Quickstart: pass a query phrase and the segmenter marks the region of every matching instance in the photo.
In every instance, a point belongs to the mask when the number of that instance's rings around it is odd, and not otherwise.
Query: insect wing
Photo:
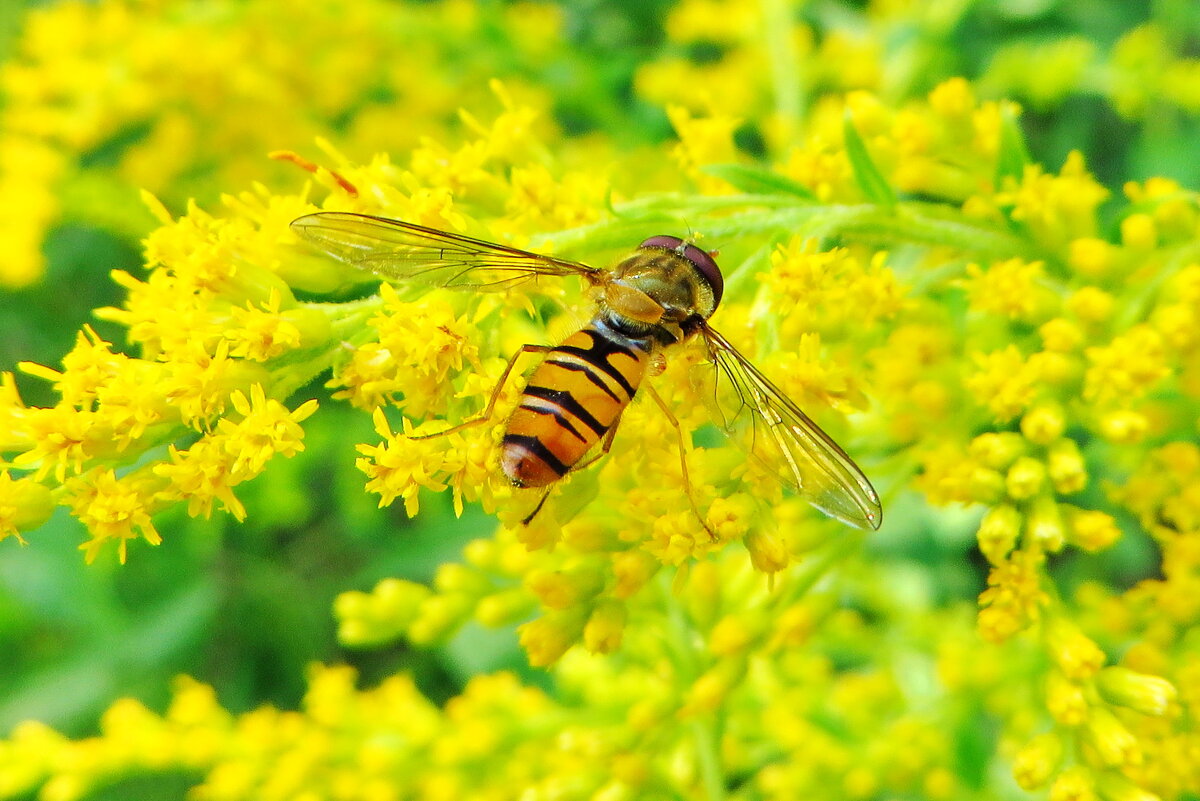
[[[882,511],[878,495],[858,466],[833,440],[720,334],[705,324],[702,332],[717,373],[717,409],[726,432],[762,464],[805,497],[812,505],[832,517],[859,528],[878,529],[882,521]]]
[[[502,290],[536,277],[579,275],[594,284],[600,283],[603,271],[585,264],[538,254],[398,220],[344,212],[320,212],[296,218],[290,225],[298,235],[338,260],[396,282],[415,282],[431,286],[483,290]]]

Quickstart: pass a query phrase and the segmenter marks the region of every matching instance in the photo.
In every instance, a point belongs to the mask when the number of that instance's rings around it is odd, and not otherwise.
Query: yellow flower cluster
[[[128,295],[120,308],[98,309],[99,316],[124,326],[144,356],[125,356],[86,327],[59,370],[26,362],[21,370],[52,383],[62,400],[53,408],[25,408],[7,376],[0,415],[7,423],[0,448],[10,461],[4,480],[13,487],[0,519],[0,536],[20,535],[45,523],[55,503],[67,506],[92,532],[85,546],[90,560],[108,543],[117,543],[123,561],[129,540],[161,541],[150,517],[173,503],[185,503],[189,514],[209,516],[215,503],[239,520],[246,514],[232,488],[262,472],[271,455],[290,456],[303,449],[300,422],[312,414],[318,401],[310,400],[290,411],[279,402],[332,366],[335,395],[370,410],[392,400],[418,418],[437,412],[464,417],[482,408],[492,388],[480,356],[478,326],[530,302],[521,296],[476,303],[459,295],[445,301],[431,295],[408,303],[388,286],[380,296],[343,304],[297,301],[296,292],[331,294],[362,280],[295,246],[286,224],[313,208],[304,195],[274,196],[261,189],[226,199],[227,216],[217,217],[192,204],[188,214],[174,219],[153,196],[144,198],[162,225],[145,242],[149,276],[113,275]],[[493,495],[492,440],[484,427],[474,439],[396,440],[381,416],[376,427],[388,444],[364,447],[360,465],[385,502],[402,495],[410,512],[418,511],[417,488],[443,489],[452,484],[457,504]],[[341,174],[313,168],[344,206],[360,192],[404,217],[447,227],[463,220],[444,188],[422,188],[421,178],[449,179],[448,174],[427,175],[428,152],[417,150],[410,170],[398,170],[385,160]],[[479,154],[478,174],[458,187],[460,199],[496,203],[499,172],[533,145],[527,134],[537,112],[514,104],[497,84],[505,109],[491,125],[474,124],[481,136],[459,149]],[[511,224],[513,235],[544,222],[523,212]],[[415,457],[417,451],[442,454],[433,465]],[[493,349],[510,333],[502,329],[487,339]],[[380,206],[359,201],[358,209],[377,212]],[[562,191],[542,176],[550,194]],[[530,173],[516,179],[531,187]],[[472,304],[474,319],[460,310]],[[29,473],[14,479],[12,468]]]
[[[174,221],[159,207],[163,227],[148,243],[148,255],[156,269],[145,282],[124,274],[117,277],[131,292],[125,308],[100,311],[130,328],[130,339],[143,347],[142,358],[120,354],[88,328],[80,334],[61,371],[34,364],[22,364],[23,371],[53,383],[62,400],[52,408],[26,408],[14,391],[6,394],[2,416],[9,422],[3,447],[13,466],[30,472],[17,484],[49,482],[49,498],[68,506],[93,535],[84,546],[91,560],[109,543],[117,543],[123,561],[129,540],[143,538],[155,545],[161,540],[149,518],[172,503],[186,502],[190,515],[209,514],[215,501],[239,518],[245,514],[231,488],[261,473],[273,455],[290,456],[303,449],[300,422],[316,411],[316,401],[308,401],[292,411],[266,393],[263,386],[272,385],[271,360],[327,346],[331,327],[325,315],[298,307],[289,286],[266,268],[233,259],[236,238],[251,231],[249,220],[230,225],[195,210],[193,216]],[[23,504],[0,520],[0,535],[12,535],[45,521],[50,512],[46,492],[19,491],[38,512]],[[165,445],[169,452],[147,461],[143,455]],[[252,260],[255,244],[247,237],[241,243]],[[297,364],[291,362],[276,375],[296,374]]]
[[[325,0],[294,7],[272,0],[244,4],[222,0],[201,8],[164,0],[118,0],[97,4],[70,0],[42,6],[26,15],[17,53],[0,68],[0,235],[7,247],[0,265],[0,285],[21,287],[37,280],[43,272],[42,239],[58,219],[82,220],[131,239],[148,225],[126,187],[144,187],[175,207],[193,196],[214,199],[222,189],[288,173],[263,165],[264,154],[279,147],[279,132],[287,131],[288,141],[306,144],[337,129],[339,145],[363,152],[412,148],[437,134],[463,104],[479,104],[487,95],[487,81],[498,73],[532,71],[547,58],[546,43],[558,41],[559,14],[551,5],[512,4],[493,15],[468,0],[421,4],[365,0],[350,8]],[[497,24],[514,33],[505,49],[463,47]],[[391,108],[400,102],[422,126],[396,125]],[[539,98],[543,91],[530,87],[520,91]],[[287,19],[286,38],[280,38],[280,19]]]
[[[442,708],[425,699],[408,676],[392,676],[370,690],[357,689],[354,672],[344,667],[312,668],[301,708],[295,712],[266,707],[235,716],[223,711],[209,687],[181,677],[163,715],[129,699],[120,700],[106,713],[97,737],[72,742],[34,722],[20,727],[0,750],[0,798],[34,789],[66,801],[135,775],[201,775],[193,793],[211,799],[316,797],[353,799],[562,797],[589,798],[699,797],[737,782],[763,799],[868,797],[880,788],[950,800],[969,790],[955,768],[959,750],[942,734],[944,709],[904,710],[903,699],[914,685],[935,680],[932,665],[920,665],[912,640],[875,638],[871,618],[902,620],[906,613],[885,596],[859,598],[859,611],[840,608],[835,591],[809,591],[818,570],[784,576],[771,592],[741,558],[701,562],[675,593],[660,579],[631,595],[627,622],[616,609],[597,610],[583,627],[602,652],[613,627],[629,627],[610,658],[571,652],[556,669],[557,692],[552,696],[504,672],[475,676]],[[488,615],[519,620],[536,594],[564,608],[592,589],[595,576],[581,565],[566,576],[547,570],[548,556],[482,539],[467,548],[472,560],[534,560],[527,587],[492,596]],[[432,638],[453,610],[424,610],[431,596],[415,585],[391,582],[374,593],[392,620],[408,620],[413,637]],[[568,621],[564,616],[525,635],[532,648],[555,648]],[[436,581],[440,590],[469,593],[474,577],[445,568]],[[966,653],[942,661],[945,672],[971,670],[979,661]],[[917,635],[921,648],[947,639],[944,625]],[[844,669],[843,660],[897,664],[897,668]],[[967,627],[961,618],[948,629],[959,637]],[[658,620],[661,626],[630,625],[637,620]],[[346,596],[340,608],[363,602]]]
[[[67,801],[134,774],[199,774],[198,798],[720,798],[966,797],[999,760],[1011,760],[1018,785],[1061,799],[1181,798],[1199,792],[1200,655],[1193,634],[1200,608],[1200,450],[1194,441],[1200,382],[1200,201],[1167,178],[1127,185],[1112,227],[1101,208],[1113,199],[1076,152],[1057,170],[1028,162],[1012,102],[980,101],[967,80],[947,79],[922,98],[893,102],[874,92],[885,76],[877,37],[814,36],[785,3],[683,0],[666,20],[672,45],[715,48],[713,60],[655,60],[637,74],[636,91],[663,101],[678,142],[620,155],[601,139],[567,145],[534,100],[493,82],[497,112],[406,131],[388,156],[360,164],[322,140],[326,167],[277,151],[288,191],[266,184],[176,216],[147,194],[158,227],[145,241],[148,274],[115,273],[126,298],[99,316],[126,329],[132,356],[85,327],[59,368],[23,363],[22,372],[52,384],[60,401],[43,409],[22,404],[11,374],[0,382],[0,537],[28,538],[61,505],[87,526],[86,557],[163,540],[153,515],[175,504],[194,516],[247,514],[234,490],[302,449],[318,403],[289,397],[317,393],[370,415],[376,437],[356,445],[364,490],[417,516],[437,492],[458,513],[475,501],[500,520],[425,584],[392,578],[339,597],[335,608],[344,645],[438,647],[470,636],[471,624],[511,628],[530,665],[553,668],[554,692],[537,691],[506,672],[477,675],[440,709],[402,675],[361,691],[347,668],[313,668],[303,710],[226,714],[209,689],[185,678],[162,716],[130,700],[116,702],[95,738],[73,741],[29,723],[0,744],[0,798],[36,792]],[[511,488],[498,472],[496,446],[527,362],[497,391],[496,381],[522,345],[560,341],[594,313],[595,301],[575,279],[541,279],[515,292],[472,293],[388,283],[367,297],[371,277],[301,247],[287,223],[316,209],[376,214],[604,264],[652,233],[702,234],[726,272],[725,297],[712,323],[855,456],[881,488],[888,523],[874,541],[817,516],[713,423],[709,355],[692,345],[667,350],[647,379],[674,417],[643,396],[626,408],[608,454],[542,493]],[[418,118],[451,117],[445,75],[387,67],[374,92],[359,94],[384,58],[375,31],[392,6],[370,2],[344,14],[350,43],[332,50],[319,31],[337,4],[314,3],[296,22],[327,66],[318,83],[285,89],[295,52],[277,52],[278,71],[211,71],[266,48],[267,11],[172,79],[220,88],[197,101],[279,115],[292,134],[321,127],[280,106],[306,92],[367,142],[380,135],[376,93]],[[129,0],[106,7],[66,3],[39,12],[15,73],[30,105],[61,99],[22,140],[33,148],[73,130],[80,151],[175,94],[146,80],[182,42],[214,34],[210,17],[169,16],[139,65],[118,64],[126,95],[89,106],[67,72],[169,5]],[[186,172],[195,144],[231,185],[256,164],[215,158],[245,131],[245,119],[203,141],[186,108],[118,162],[133,177],[171,155],[165,181]],[[1105,549],[1154,550],[1162,551],[1161,575],[1122,592],[1078,576],[1105,570]],[[488,23],[474,3],[453,2],[393,13],[472,38]],[[535,35],[556,12],[506,7],[497,23]],[[740,155],[747,122],[762,139],[765,166]],[[889,25],[906,3],[871,3],[872,24]],[[452,38],[444,30],[411,56],[433,61]],[[47,204],[33,195],[27,214],[35,232],[48,224]],[[800,114],[799,99],[829,85],[848,92],[822,95]],[[1063,47],[1057,58],[1069,67],[1091,54]],[[980,740],[997,719],[1005,725],[1000,744]],[[30,156],[31,175],[65,169]],[[48,33],[66,19],[65,47]],[[963,567],[977,547],[983,570]]]
[[[924,7],[910,2],[875,2],[838,11],[854,24],[830,26],[819,14],[801,15],[788,3],[751,4],[730,0],[682,0],[671,7],[664,29],[671,47],[639,68],[635,86],[641,96],[660,105],[676,103],[698,111],[722,109],[736,117],[755,120],[773,144],[783,143],[796,133],[804,98],[860,89],[885,94],[926,71],[941,69],[935,44],[911,45],[916,30],[936,39],[934,32],[982,25],[978,15],[992,11],[968,4]],[[1185,39],[1169,28],[1171,13],[1163,13],[1163,20],[1143,23],[1122,33],[1106,50],[1081,33],[1056,30],[1000,42],[978,82],[988,96],[1009,96],[1042,110],[1058,107],[1073,97],[1103,96],[1123,117],[1141,119],[1164,107],[1193,115],[1200,106],[1196,77],[1200,72],[1200,61],[1188,52]],[[1191,18],[1179,10],[1177,24],[1186,28]]]
[[[337,396],[373,412],[381,443],[360,445],[367,489],[418,514],[421,491],[453,491],[455,508],[478,499],[509,523],[496,536],[471,543],[464,564],[443,566],[431,589],[388,579],[369,594],[347,593],[337,606],[346,643],[377,644],[401,637],[425,647],[448,641],[469,621],[519,627],[520,644],[534,666],[569,660],[577,643],[596,654],[637,654],[651,631],[639,622],[665,616],[677,592],[704,633],[709,656],[667,684],[688,689],[670,702],[683,721],[711,714],[763,686],[749,667],[807,632],[807,580],[786,570],[795,562],[815,579],[848,558],[857,539],[844,535],[822,549],[815,525],[732,445],[685,448],[686,482],[672,424],[652,403],[633,404],[605,462],[563,482],[528,527],[516,522],[528,512],[496,476],[494,449],[499,425],[518,388],[507,387],[488,423],[425,439],[485,407],[501,364],[521,343],[561,337],[586,301],[571,282],[538,287],[534,295],[479,296],[384,287],[378,297],[339,303],[300,302],[296,291],[333,293],[359,279],[293,246],[285,222],[311,208],[304,195],[276,196],[260,191],[230,199],[226,218],[195,208],[178,220],[158,210],[163,226],[147,242],[153,272],[144,280],[121,274],[130,299],[104,316],[125,325],[146,356],[125,357],[87,331],[59,370],[29,365],[25,370],[55,383],[64,401],[54,410],[25,409],[9,394],[13,465],[28,471],[6,512],[10,532],[25,530],[51,495],[90,526],[89,556],[108,542],[159,538],[150,515],[172,501],[207,515],[216,502],[239,518],[244,512],[232,489],[262,470],[270,455],[295,453],[312,401],[290,413],[275,400],[331,367]],[[1078,432],[1091,430],[1106,447],[1128,447],[1180,416],[1187,397],[1163,395],[1163,381],[1184,374],[1196,342],[1186,333],[1198,268],[1173,268],[1140,317],[1117,316],[1139,289],[1122,284],[1120,264],[1171,270],[1171,252],[1195,236],[1195,211],[1167,185],[1130,186],[1143,210],[1126,220],[1121,243],[1096,239],[1096,186],[1074,157],[1057,177],[1033,167],[934,213],[902,201],[894,214],[862,197],[894,182],[916,119],[986,119],[1001,125],[954,82],[906,110],[907,122],[864,95],[847,102],[855,130],[844,132],[843,179],[824,185],[822,206],[727,195],[747,173],[724,172],[690,208],[684,200],[671,212],[703,224],[702,203],[728,197],[710,218],[720,232],[726,210],[738,210],[737,223],[775,233],[775,250],[737,239],[722,249],[730,280],[719,323],[746,353],[757,356],[801,402],[865,407],[869,386],[882,394],[863,429],[918,456],[924,469],[918,483],[931,500],[986,504],[977,543],[993,568],[976,627],[998,645],[1041,622],[1052,632],[1065,630],[1047,571],[1048,560],[1069,545],[1091,553],[1122,537],[1113,514],[1078,500],[1108,470]],[[544,185],[534,196],[559,197],[551,172],[509,170],[536,147],[528,134],[536,116],[498,89],[504,110],[462,146],[424,144],[404,169],[387,162],[313,169],[332,206],[469,229],[481,223],[518,238],[533,235],[547,220],[499,201],[497,187]],[[1060,726],[1086,729],[1089,745],[1069,769],[1037,751],[1046,781],[1117,781],[1111,770],[1134,765],[1111,710],[1086,699],[1093,692],[1127,693],[1093,650],[1084,676],[1076,667],[1047,675],[1046,715]],[[690,429],[706,414],[692,376],[702,353],[684,351],[653,379]],[[796,588],[742,614],[729,605],[762,572]],[[856,793],[895,783],[893,755],[875,752],[849,780]],[[934,737],[919,771],[924,790],[951,793],[956,782]],[[831,698],[894,697],[890,678],[838,682]],[[573,249],[615,238],[618,223],[589,225],[559,235]],[[781,798],[810,785],[784,769],[759,773]],[[680,172],[700,176],[706,153],[729,154],[697,143],[677,162]],[[138,453],[167,443],[167,458],[125,470]],[[678,117],[684,141],[712,134],[692,117]],[[549,335],[512,310],[536,308],[549,318]],[[897,718],[897,731],[919,740],[929,723]],[[986,147],[959,169],[985,175]],[[397,405],[407,416],[398,427],[389,422],[379,405]],[[866,239],[862,244],[822,249],[828,236]],[[1006,214],[1021,235],[1001,233],[990,220]],[[829,745],[829,770],[853,756]],[[704,597],[718,588],[730,594],[721,607]],[[734,558],[726,547],[740,540],[749,554]],[[636,712],[660,720],[671,705]],[[804,162],[803,147],[782,163]],[[447,422],[410,423],[434,414]]]

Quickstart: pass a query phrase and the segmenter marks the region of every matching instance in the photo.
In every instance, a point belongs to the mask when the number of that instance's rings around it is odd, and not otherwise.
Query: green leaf
[[[1022,130],[1017,121],[1017,116],[1011,104],[1002,104],[999,149],[996,166],[995,183],[997,187],[1001,186],[1005,178],[1012,178],[1017,181],[1021,180],[1025,168],[1031,161]]]
[[[856,181],[868,199],[875,204],[888,208],[893,208],[897,201],[896,195],[872,159],[854,124],[852,114],[848,108],[845,113],[843,130],[845,148],[853,170]]]
[[[725,181],[744,193],[755,194],[778,194],[791,195],[812,201],[817,200],[816,196],[805,186],[796,181],[771,170],[735,164],[712,164],[701,167],[702,172]]]

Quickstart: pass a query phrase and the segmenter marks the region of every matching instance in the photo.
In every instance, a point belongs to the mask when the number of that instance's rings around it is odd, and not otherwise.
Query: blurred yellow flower
[[[1167,177],[1128,183],[1118,198],[1086,166],[1098,157],[1074,150],[1056,172],[1031,158],[1020,125],[1016,94],[1042,114],[1088,88],[1135,120],[1160,107],[1195,108],[1194,60],[1176,56],[1156,25],[1125,32],[1110,53],[1072,35],[1002,49],[976,82],[932,71],[950,31],[969,28],[971,5],[880,2],[845,8],[854,29],[835,24],[826,5],[685,0],[665,11],[661,46],[629,60],[601,44],[637,22],[543,4],[320,2],[284,11],[275,0],[197,6],[152,0],[49,4],[30,13],[13,57],[0,69],[0,235],[10,234],[0,282],[23,286],[41,272],[41,243],[54,220],[81,218],[144,243],[146,270],[113,273],[122,298],[96,315],[123,330],[129,348],[85,325],[59,365],[20,364],[57,397],[46,407],[25,405],[10,374],[0,379],[0,538],[38,545],[39,528],[61,506],[85,526],[85,559],[126,558],[179,535],[159,512],[256,517],[244,485],[320,440],[334,408],[372,422],[374,434],[335,434],[356,452],[361,490],[416,517],[479,503],[461,560],[431,568],[432,582],[387,577],[334,603],[343,646],[461,647],[476,625],[510,628],[529,666],[552,670],[543,690],[501,669],[461,677],[444,704],[431,702],[403,672],[362,687],[349,667],[312,667],[300,709],[227,713],[210,687],[183,677],[163,714],[129,698],[113,702],[94,737],[77,740],[25,723],[0,744],[0,797],[79,798],[136,774],[186,773],[198,798],[868,798],[881,795],[944,799],[995,793],[996,766],[1010,762],[1017,785],[1058,799],[1185,798],[1200,792],[1194,720],[1200,699],[1200,451],[1195,442],[1200,363],[1197,195]],[[651,234],[686,235],[722,264],[725,292],[713,322],[791,399],[857,458],[883,491],[885,530],[866,537],[809,512],[738,439],[781,435],[753,387],[732,387],[732,433],[715,417],[712,356],[696,343],[663,349],[646,378],[674,417],[645,397],[629,405],[602,457],[541,493],[513,488],[497,470],[499,429],[520,393],[526,361],[495,389],[512,354],[564,339],[598,310],[589,286],[543,276],[516,291],[469,293],[387,281],[306,250],[287,224],[318,209],[385,216],[604,266]],[[126,181],[144,187],[145,212],[111,201]],[[586,115],[580,111],[622,80],[623,97]],[[826,459],[808,479],[838,482],[844,466]],[[315,142],[322,164],[285,149]]]

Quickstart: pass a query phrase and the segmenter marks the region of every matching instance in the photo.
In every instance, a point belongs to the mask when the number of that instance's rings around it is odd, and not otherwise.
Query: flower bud
[[[1040,461],[1031,457],[1020,457],[1009,470],[1005,478],[1007,494],[1015,500],[1022,500],[1034,497],[1042,488],[1046,475],[1046,468]]]
[[[773,574],[786,568],[790,559],[790,555],[782,539],[775,533],[756,529],[745,535],[744,541],[754,568],[762,573]]]
[[[726,616],[717,622],[709,634],[708,643],[708,650],[714,655],[720,657],[733,656],[744,652],[750,648],[756,641],[761,632],[757,627],[749,623],[747,617],[743,612]]]
[[[584,628],[583,637],[585,646],[594,653],[611,653],[620,646],[627,616],[626,606],[622,603],[614,601],[603,601],[596,605]]]
[[[1098,801],[1098,796],[1095,789],[1095,778],[1093,772],[1087,767],[1080,765],[1072,765],[1057,776],[1051,787],[1049,795],[1050,801]]]
[[[576,518],[562,527],[562,542],[574,550],[581,553],[605,553],[614,549],[619,542],[615,532],[597,520],[589,518]],[[588,500],[592,496],[588,494]]]
[[[1021,436],[1013,432],[986,432],[975,437],[970,444],[968,450],[970,456],[993,470],[1006,470],[1014,461],[1028,452],[1028,445]]]
[[[475,619],[482,625],[495,628],[510,625],[527,617],[536,608],[536,600],[525,587],[515,587],[483,597],[475,609]]]
[[[1088,477],[1085,462],[1074,439],[1064,438],[1054,443],[1050,448],[1047,460],[1048,472],[1055,491],[1061,494],[1069,494],[1080,491],[1086,487]]]
[[[812,636],[817,626],[817,617],[811,605],[806,603],[795,603],[780,612],[773,620],[774,632],[771,641],[771,647],[786,650],[793,650],[802,647]]]
[[[1105,801],[1161,801],[1161,797],[1135,784],[1127,778],[1119,773],[1111,771],[1107,771],[1097,777],[1096,785],[1101,798]]]
[[[1117,410],[1105,414],[1100,420],[1099,426],[1101,435],[1111,442],[1118,444],[1136,444],[1143,439],[1149,427],[1149,423],[1145,415],[1139,412],[1131,410]]]
[[[1119,767],[1139,764],[1143,756],[1136,738],[1107,708],[1094,708],[1083,730],[1085,741],[1095,749],[1104,763],[1112,767]]]
[[[724,578],[716,563],[710,560],[696,563],[685,572],[686,565],[681,567],[673,584],[677,593],[681,593],[686,586],[686,594],[683,599],[689,614],[698,627],[712,626],[720,612],[725,585]]]
[[[1073,680],[1083,680],[1095,676],[1105,662],[1105,654],[1096,644],[1073,625],[1061,619],[1047,624],[1047,644],[1050,654],[1064,675]]]
[[[641,733],[654,731],[662,726],[667,719],[674,714],[674,704],[667,698],[650,697],[639,700],[630,707],[626,717],[626,722],[631,731]]]
[[[656,573],[662,564],[650,554],[640,549],[632,549],[613,555],[612,560],[612,568],[615,579],[614,596],[619,599],[629,598],[638,592]]]
[[[1055,318],[1042,325],[1039,329],[1039,333],[1046,351],[1057,353],[1070,353],[1081,346],[1085,338],[1084,334],[1076,324],[1063,318]]]
[[[1172,683],[1163,678],[1136,672],[1123,667],[1114,666],[1102,669],[1097,677],[1097,687],[1102,697],[1110,703],[1132,709],[1147,715],[1164,715],[1171,704],[1177,700],[1177,691]]]
[[[288,285],[304,292],[322,295],[328,295],[355,282],[365,282],[370,280],[370,275],[362,271],[357,271],[314,253],[301,252],[298,248],[296,255],[279,262],[278,275]]]
[[[375,613],[391,619],[410,618],[415,614],[421,603],[431,595],[430,590],[422,584],[402,579],[388,578],[379,582],[370,594],[375,601]]]
[[[1047,553],[1055,553],[1062,550],[1066,537],[1061,515],[1054,498],[1043,494],[1034,501],[1026,519],[1026,530],[1030,541],[1038,543]]]
[[[573,645],[580,640],[584,624],[580,609],[572,609],[565,612],[552,612],[523,625],[517,629],[520,644],[527,654],[530,664],[535,667],[544,667],[556,661]]]
[[[1082,724],[1088,717],[1089,706],[1082,687],[1057,671],[1052,671],[1047,678],[1046,689],[1047,709],[1054,720],[1064,726],[1074,727]]]
[[[1047,445],[1056,440],[1061,436],[1065,426],[1065,420],[1062,408],[1056,403],[1044,403],[1037,406],[1027,412],[1023,417],[1020,424],[1021,431],[1028,440],[1040,445]]]
[[[1069,540],[1078,547],[1090,552],[1094,552],[1109,547],[1121,537],[1121,531],[1113,517],[1105,512],[1090,510],[1075,509],[1069,516]]]
[[[1097,287],[1087,286],[1080,288],[1068,298],[1066,307],[1086,323],[1101,323],[1106,321],[1111,317],[1115,304],[1115,299],[1111,294]]]
[[[1116,247],[1105,240],[1091,237],[1082,237],[1070,241],[1067,262],[1070,268],[1082,276],[1093,279],[1103,277],[1113,266]]]
[[[469,598],[459,595],[431,596],[421,603],[415,617],[407,632],[408,638],[416,645],[431,645],[449,638],[467,618],[471,610],[471,602]]]
[[[53,513],[54,505],[50,489],[28,478],[16,480],[11,479],[7,471],[0,471],[0,534],[0,539],[7,535],[16,535],[20,540],[20,532],[33,530],[47,522]]]
[[[352,591],[339,594],[334,603],[335,615],[339,620],[338,637],[340,642],[349,646],[368,646],[388,642],[396,638],[409,627],[418,616],[422,604],[431,594],[429,589],[423,585],[405,580],[391,578],[380,581],[370,593]]]
[[[1147,251],[1152,250],[1157,246],[1157,229],[1153,217],[1143,213],[1129,214],[1122,222],[1120,227],[1122,243],[1130,249]]]
[[[458,563],[447,563],[439,566],[434,577],[434,586],[437,591],[444,594],[453,593],[476,596],[483,594],[492,587],[487,577],[467,565]]]
[[[614,778],[627,786],[638,787],[645,785],[653,776],[650,763],[650,755],[638,753],[625,753],[616,755],[612,760],[611,769]]]
[[[1013,774],[1018,786],[1027,791],[1034,791],[1043,788],[1058,771],[1063,761],[1064,749],[1062,738],[1055,733],[1050,732],[1036,736],[1017,753],[1013,763]]]
[[[462,551],[465,561],[483,571],[494,571],[498,569],[498,546],[494,539],[486,538],[479,538],[469,541]]]
[[[1009,504],[1003,504],[989,510],[981,521],[977,536],[978,543],[981,551],[991,564],[1000,565],[1015,546],[1021,530],[1022,516],[1016,508]]]
[[[714,711],[722,705],[730,692],[741,680],[745,672],[745,659],[735,658],[721,660],[699,677],[688,690],[684,704],[680,710],[680,714],[685,716]]]
[[[526,575],[525,584],[539,599],[546,606],[553,609],[565,609],[586,602],[597,594],[603,586],[603,578],[599,571],[591,568],[582,567],[569,570],[539,570]]]
[[[981,503],[990,504],[1000,500],[1005,494],[1005,480],[1003,474],[995,470],[983,467],[977,467],[969,473],[968,494],[973,501]]]

